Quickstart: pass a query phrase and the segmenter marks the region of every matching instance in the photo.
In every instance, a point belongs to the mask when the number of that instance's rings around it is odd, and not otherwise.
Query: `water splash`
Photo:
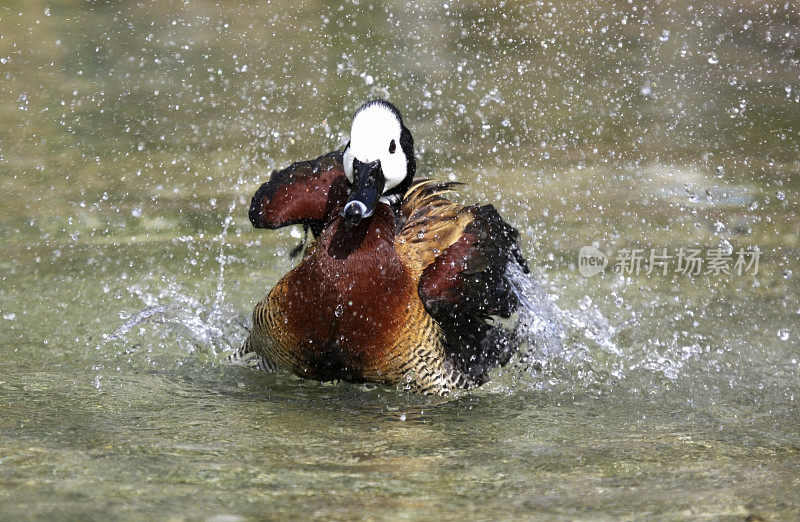
[[[124,323],[110,333],[104,335],[100,348],[110,343],[121,343],[125,349],[121,353],[131,353],[130,346],[137,337],[162,339],[168,336],[183,350],[190,353],[201,352],[209,353],[215,358],[238,347],[248,326],[246,317],[236,312],[224,302],[225,292],[219,288],[211,303],[201,301],[190,296],[186,290],[174,283],[170,283],[156,295],[149,292],[136,285],[130,286],[129,291],[141,299],[145,308],[127,317]]]
[[[512,367],[512,373],[523,377],[511,386],[512,391],[521,380],[538,389],[548,389],[558,385],[602,388],[626,378],[622,368],[647,370],[675,379],[684,361],[651,353],[636,357],[623,351],[617,344],[616,337],[619,332],[631,326],[630,320],[614,326],[590,299],[584,298],[574,310],[560,308],[538,280],[517,266],[509,267],[507,276],[520,304],[512,333],[522,346],[520,356]],[[122,315],[123,323],[104,337],[100,347],[111,345],[119,348],[111,357],[130,356],[145,347],[148,355],[160,349],[170,353],[170,346],[177,346],[185,352],[206,354],[218,362],[239,347],[249,327],[249,318],[237,312],[225,301],[227,296],[224,288],[225,258],[223,244],[220,248],[220,270],[216,293],[203,300],[192,297],[187,289],[171,281],[156,294],[135,284],[128,290],[140,299],[146,307],[130,315]]]
[[[219,244],[217,259],[219,267],[219,272],[214,297],[214,302],[211,311],[212,322],[221,320],[220,314],[223,309],[223,305],[225,297],[225,271],[228,260],[225,253],[228,243],[227,239],[230,228],[234,222],[233,216],[237,206],[237,201],[234,196],[229,203],[227,214],[223,220],[221,230],[219,234],[215,239]],[[244,185],[244,181],[240,175],[235,183],[236,188]]]
[[[715,368],[714,353],[718,355],[729,348],[716,347],[702,335],[682,335],[678,326],[662,335],[648,336],[650,319],[664,321],[662,300],[641,304],[635,309],[626,308],[620,296],[614,298],[613,305],[615,312],[611,320],[603,311],[602,303],[596,303],[588,296],[579,299],[573,308],[556,305],[556,296],[551,297],[533,276],[514,266],[507,274],[521,305],[514,333],[521,344],[521,355],[515,367],[512,388],[520,384],[533,385],[535,389],[550,389],[558,387],[603,390],[618,386],[630,390],[653,390],[676,383],[688,374],[691,364],[698,363]],[[676,325],[689,319],[694,321],[692,310],[672,318]],[[509,385],[500,372],[500,387]]]
[[[625,355],[614,340],[620,328],[614,327],[601,311],[587,298],[581,301],[575,310],[560,308],[533,275],[524,273],[520,267],[514,266],[509,268],[507,276],[520,302],[518,313],[519,317],[515,327],[515,335],[522,345],[522,354],[516,366],[532,377],[538,388],[550,387],[560,384],[576,384],[582,386],[602,386],[616,382],[623,378]]]
[[[519,265],[512,263],[508,268],[507,277],[519,301],[520,306],[518,310],[519,318],[515,328],[517,336],[522,336],[530,347],[526,355],[535,359],[544,361],[556,356],[564,351],[563,341],[564,333],[562,319],[563,313],[547,295],[542,286],[534,277],[525,273]]]

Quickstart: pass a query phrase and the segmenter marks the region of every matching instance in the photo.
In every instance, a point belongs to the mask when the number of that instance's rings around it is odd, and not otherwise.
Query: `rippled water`
[[[800,266],[800,159],[800,14],[795,6],[769,2],[716,5],[694,2],[621,4],[490,3],[270,4],[248,7],[235,3],[11,2],[0,5],[0,284],[0,518],[215,517],[315,516],[322,518],[457,517],[632,518],[797,518],[800,514]],[[313,383],[224,363],[225,355],[243,341],[253,304],[291,267],[297,233],[252,231],[245,215],[250,196],[272,168],[317,155],[344,143],[354,108],[372,96],[388,97],[400,107],[416,139],[421,174],[465,182],[463,201],[492,201],[519,230],[537,279],[519,283],[534,313],[521,316],[523,332],[533,343],[533,357],[497,372],[486,387],[445,399],[422,397],[379,387]],[[729,273],[682,273],[677,252],[697,249],[705,260],[713,249],[730,256]],[[578,252],[588,245],[609,257],[600,274],[583,276]],[[735,271],[737,252],[759,250],[758,270]],[[647,272],[650,252],[669,254],[668,270]],[[637,274],[624,257],[635,248],[645,257]]]

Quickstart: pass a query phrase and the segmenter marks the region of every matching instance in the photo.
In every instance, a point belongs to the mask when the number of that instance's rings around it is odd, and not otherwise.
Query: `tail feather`
[[[229,355],[227,361],[232,363],[243,364],[252,368],[264,371],[273,372],[277,371],[277,366],[273,363],[258,354],[252,349],[251,336],[250,334],[247,339],[239,349]]]

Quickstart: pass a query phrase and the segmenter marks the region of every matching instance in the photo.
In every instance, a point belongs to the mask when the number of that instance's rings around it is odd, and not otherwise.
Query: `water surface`
[[[0,6],[0,272],[0,509],[1,518],[215,517],[458,518],[530,517],[584,519],[625,517],[794,519],[800,516],[800,290],[798,197],[800,193],[800,13],[781,2],[748,2],[727,6],[690,2],[612,4],[528,2],[434,3],[266,3],[248,8],[234,2],[9,2]],[[492,201],[523,234],[523,247],[563,325],[563,350],[545,357],[542,371],[502,370],[485,388],[446,399],[421,397],[379,387],[313,383],[228,365],[224,356],[242,342],[252,305],[294,264],[287,254],[298,242],[296,231],[254,231],[246,220],[249,198],[270,170],[344,144],[352,113],[365,99],[381,96],[398,104],[416,139],[420,174],[465,182],[463,201]],[[624,249],[675,253],[681,249],[760,250],[758,272],[684,275],[672,259],[668,272],[618,274],[614,268]],[[591,278],[580,275],[578,251],[589,244],[611,256],[607,270]]]

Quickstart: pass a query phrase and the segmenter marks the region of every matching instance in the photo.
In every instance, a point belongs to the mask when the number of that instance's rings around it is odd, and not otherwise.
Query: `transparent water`
[[[0,8],[0,403],[0,518],[219,517],[421,518],[425,517],[662,518],[797,518],[800,514],[800,268],[797,263],[800,244],[800,103],[798,9],[781,3],[632,2],[620,5],[495,2],[465,5],[404,2],[328,4],[179,2],[125,3],[6,1]],[[532,367],[502,370],[482,389],[445,399],[420,397],[379,387],[313,383],[225,364],[225,355],[242,341],[252,305],[293,265],[287,254],[298,242],[291,232],[252,231],[245,215],[249,199],[271,168],[318,155],[344,142],[352,112],[365,98],[385,96],[401,107],[417,142],[421,174],[465,182],[463,201],[492,201],[523,233],[523,245],[561,328],[557,350],[540,350]],[[673,258],[667,272],[617,274],[623,250],[737,250],[760,248],[758,272],[684,275]],[[606,270],[589,278],[580,274],[578,252],[591,244],[610,257]],[[553,340],[552,321],[532,322],[531,334]]]

